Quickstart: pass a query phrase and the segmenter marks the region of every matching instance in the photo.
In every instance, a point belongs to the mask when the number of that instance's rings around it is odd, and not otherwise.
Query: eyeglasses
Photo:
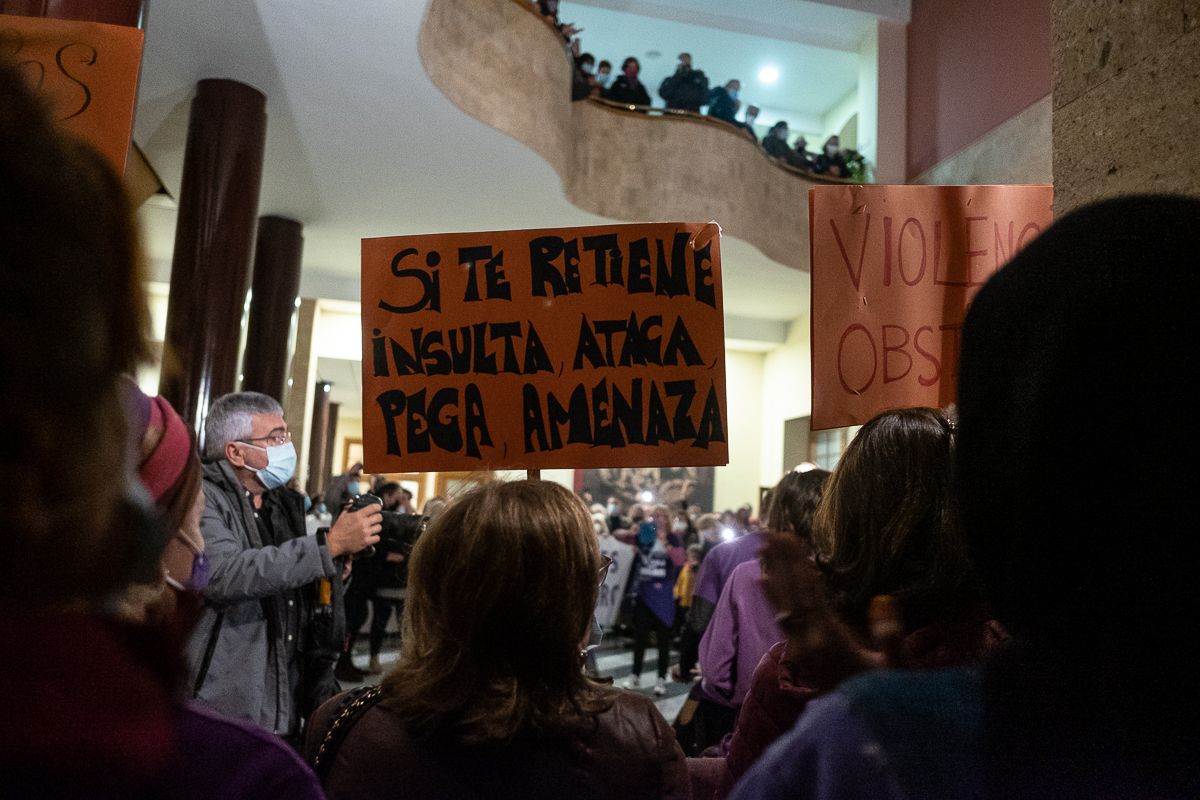
[[[609,570],[614,563],[614,559],[601,553],[601,565],[598,571],[598,585],[603,586],[606,581]]]
[[[264,441],[273,446],[281,445],[292,441],[292,436],[291,432],[286,430],[280,433],[273,433],[262,437],[246,438],[241,441],[246,442],[255,442]]]

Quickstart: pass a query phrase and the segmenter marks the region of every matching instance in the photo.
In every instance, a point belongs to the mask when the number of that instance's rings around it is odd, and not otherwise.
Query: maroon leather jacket
[[[616,690],[614,707],[596,717],[596,724],[557,737],[525,738],[504,746],[470,748],[420,741],[411,736],[396,713],[383,702],[372,707],[353,725],[337,752],[325,786],[329,800],[406,797],[412,800],[458,800],[534,798],[580,800],[608,798],[686,800],[691,797],[685,758],[670,727],[648,697]],[[310,723],[307,746],[310,763],[341,697],[322,705]]]

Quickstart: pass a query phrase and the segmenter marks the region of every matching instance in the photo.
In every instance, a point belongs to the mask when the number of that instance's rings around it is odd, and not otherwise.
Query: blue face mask
[[[739,90],[735,89],[729,89],[728,93],[731,99],[735,100],[738,99],[739,94]]]
[[[312,502],[311,498],[306,495],[303,499],[304,509],[306,514],[310,512],[312,508]]]
[[[285,485],[294,475],[297,460],[297,456],[293,443],[289,441],[282,444],[266,448],[262,448],[251,444],[250,446],[265,450],[268,456],[268,465],[264,468],[255,470],[255,474],[266,489],[271,490]]]

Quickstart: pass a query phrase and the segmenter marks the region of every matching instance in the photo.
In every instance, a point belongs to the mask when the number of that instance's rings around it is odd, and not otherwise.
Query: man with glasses
[[[341,515],[330,529],[306,536],[302,495],[285,487],[295,472],[296,454],[280,404],[264,394],[249,392],[225,395],[211,404],[205,424],[203,490],[206,504],[200,527],[210,568],[206,610],[188,645],[192,696],[229,715],[248,719],[286,738],[296,738],[303,717],[338,689],[331,672],[345,631],[341,578],[345,558],[377,542],[382,520],[377,506]]]

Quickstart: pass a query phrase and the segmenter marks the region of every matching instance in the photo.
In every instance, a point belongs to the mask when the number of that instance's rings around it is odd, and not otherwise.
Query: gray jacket
[[[194,697],[230,716],[246,719],[279,734],[296,733],[301,719],[296,707],[297,667],[292,662],[298,643],[289,640],[298,628],[288,620],[297,618],[303,598],[298,590],[325,576],[337,583],[340,570],[317,539],[298,530],[297,537],[276,546],[263,544],[250,500],[229,463],[222,461],[204,465],[203,488],[206,506],[200,524],[210,568],[210,580],[205,593],[208,604],[187,648]]]

